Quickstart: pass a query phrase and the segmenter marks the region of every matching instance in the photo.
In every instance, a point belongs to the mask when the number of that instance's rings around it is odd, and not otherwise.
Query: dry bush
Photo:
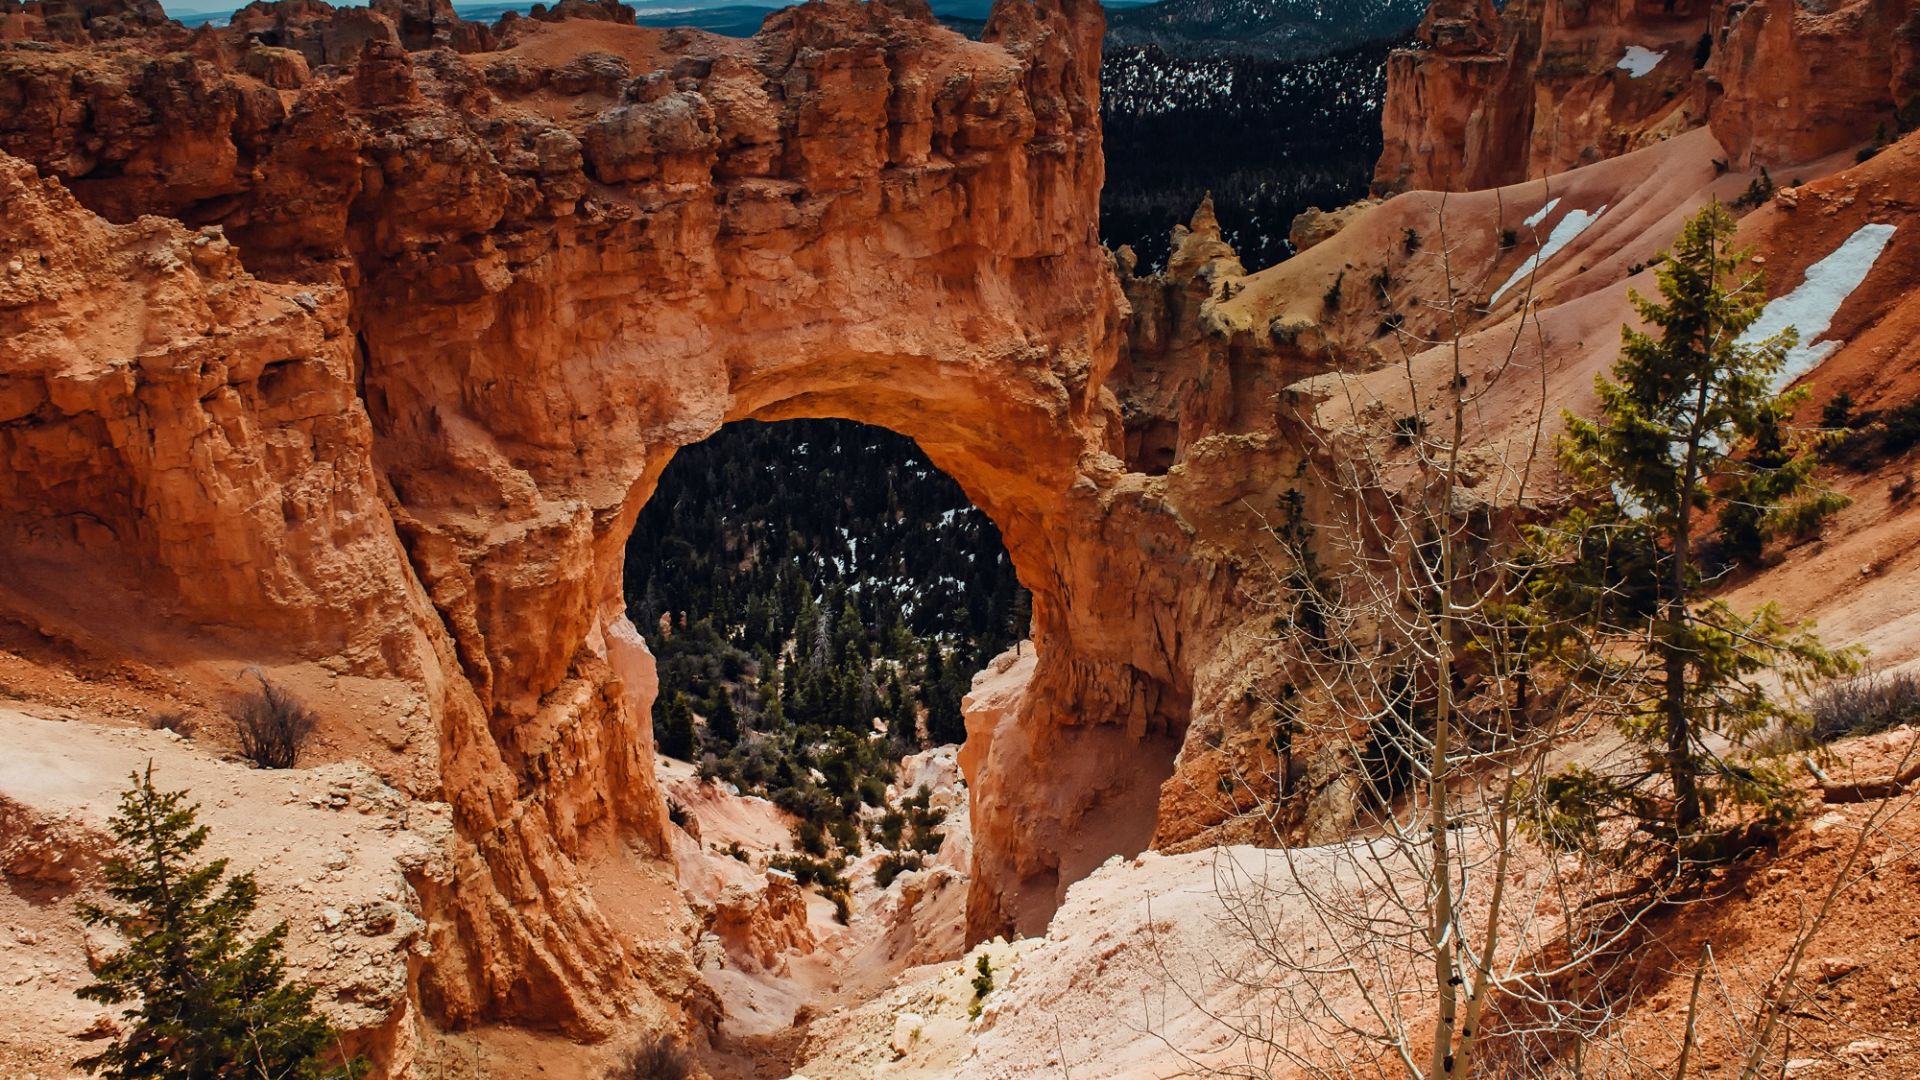
[[[231,712],[242,755],[259,767],[273,769],[292,769],[317,724],[317,716],[293,693],[268,681],[262,676],[258,676],[261,688],[242,697],[233,707]]]
[[[185,710],[169,709],[151,713],[146,718],[147,726],[152,730],[163,730],[172,732],[182,737],[190,737],[196,727],[191,717]]]
[[[1813,738],[1823,743],[1854,735],[1874,734],[1920,720],[1920,679],[1910,673],[1873,671],[1856,678],[1828,684],[1814,693],[1809,703]]]
[[[606,1080],[687,1080],[693,1073],[692,1061],[686,1051],[664,1034],[644,1040],[626,1052],[605,1074]]]

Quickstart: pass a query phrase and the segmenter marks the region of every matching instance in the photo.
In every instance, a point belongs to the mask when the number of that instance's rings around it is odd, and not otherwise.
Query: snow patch
[[[1548,217],[1559,204],[1561,200],[1558,196],[1550,200],[1535,213],[1524,220],[1523,225],[1529,228],[1537,227]]]
[[[1652,72],[1667,55],[1666,51],[1654,51],[1638,45],[1632,45],[1627,47],[1624,55],[1615,68],[1626,71],[1632,79],[1639,79]]]
[[[1570,244],[1609,208],[1604,205],[1592,212],[1576,209],[1568,212],[1554,227],[1540,250],[1523,263],[1493,295],[1490,302],[1497,303],[1502,296],[1516,285],[1531,278],[1537,270]]]
[[[1783,389],[1813,369],[1841,346],[1839,342],[1817,340],[1826,333],[1841,306],[1866,277],[1897,229],[1889,224],[1867,224],[1858,229],[1831,254],[1809,267],[1802,283],[1796,289],[1770,302],[1740,339],[1740,345],[1757,345],[1790,326],[1797,330],[1799,343],[1788,351],[1784,365],[1775,378],[1775,390]]]

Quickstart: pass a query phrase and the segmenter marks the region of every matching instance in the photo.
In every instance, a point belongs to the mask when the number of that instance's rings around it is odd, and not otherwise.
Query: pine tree
[[[250,873],[226,879],[226,859],[196,865],[194,858],[207,839],[208,827],[196,824],[198,806],[185,804],[186,792],[160,792],[153,786],[151,763],[144,774],[135,773],[110,824],[120,849],[103,869],[109,905],[81,904],[79,912],[89,926],[107,926],[129,943],[99,968],[97,981],[78,990],[80,997],[110,1005],[125,1005],[126,1031],[102,1052],[77,1062],[77,1067],[117,1080],[144,1078],[176,1080],[350,1080],[366,1071],[362,1061],[330,1066],[324,1057],[337,1042],[336,1032],[313,1010],[314,989],[287,980],[282,950],[287,927],[283,923],[248,939],[244,928],[256,905],[257,889]]]
[[[722,753],[732,748],[739,740],[740,728],[730,689],[723,683],[716,690],[713,704],[707,718],[707,734],[716,751]]]
[[[1657,273],[1661,301],[1631,297],[1650,330],[1623,329],[1623,350],[1609,377],[1597,379],[1601,415],[1590,421],[1568,414],[1560,454],[1563,466],[1588,496],[1540,536],[1548,571],[1538,576],[1538,602],[1588,619],[1580,635],[1553,643],[1573,670],[1604,685],[1606,698],[1622,703],[1621,730],[1644,751],[1644,766],[1611,777],[1573,768],[1547,781],[1544,821],[1555,834],[1593,837],[1604,818],[1623,815],[1659,841],[1689,849],[1713,838],[1709,820],[1719,811],[1743,808],[1773,818],[1787,811],[1790,789],[1778,771],[1728,759],[1710,735],[1737,743],[1758,731],[1797,720],[1795,708],[1765,681],[1774,676],[1793,689],[1852,670],[1852,653],[1829,651],[1807,627],[1788,624],[1770,604],[1745,616],[1705,594],[1707,566],[1697,543],[1700,523],[1715,511],[1743,545],[1761,543],[1772,523],[1788,518],[1812,525],[1840,504],[1810,484],[1815,439],[1789,429],[1788,420],[1804,391],[1776,395],[1773,386],[1793,341],[1791,330],[1759,344],[1742,339],[1765,305],[1760,276],[1742,273],[1749,254],[1728,246],[1736,222],[1716,203],[1689,221]]]
[[[695,752],[695,741],[691,708],[683,692],[675,691],[669,699],[668,704],[656,726],[656,740],[659,752],[667,756],[686,761],[692,760]]]
[[[1006,630],[1008,638],[1017,645],[1032,634],[1032,614],[1031,595],[1024,589],[1019,588],[1016,581],[1013,587],[1015,591],[1010,604]]]

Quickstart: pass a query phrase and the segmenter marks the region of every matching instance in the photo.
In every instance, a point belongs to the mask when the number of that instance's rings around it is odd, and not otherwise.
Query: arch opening
[[[709,438],[679,451],[663,471],[627,542],[623,586],[628,613],[654,655],[659,689],[652,710],[656,750],[819,822],[852,839],[846,854],[860,855],[859,806],[890,778],[894,761],[928,747],[962,743],[966,734],[960,706],[974,673],[1029,636],[1032,597],[1020,584],[997,527],[910,439],[879,427],[841,420],[730,423]],[[826,757],[830,788],[808,782],[804,772]],[[849,737],[863,748],[849,758]]]
[[[907,752],[957,743],[970,799],[963,811],[981,832],[962,860],[971,893],[962,912],[968,942],[1006,932],[1040,933],[1069,886],[1111,856],[1144,850],[1156,832],[1159,788],[1172,770],[1190,705],[1182,673],[1125,645],[1159,636],[1152,626],[1167,607],[1131,579],[1157,539],[1114,522],[1113,511],[1054,473],[1080,455],[1035,449],[1070,433],[1022,439],[1039,418],[1020,408],[978,417],[982,388],[939,376],[906,384],[855,370],[845,386],[813,366],[799,391],[779,379],[735,384],[732,407],[707,437],[663,455],[655,449],[628,500],[617,585],[623,609],[652,652],[658,691],[636,723],[651,724],[660,755],[769,799],[821,827],[805,836],[816,859],[843,855],[863,813],[896,809],[858,800],[860,783],[876,790]],[[798,545],[814,576],[801,597],[799,569],[782,574],[768,559],[797,552],[791,537],[770,538],[768,511],[788,522],[801,504],[828,498],[840,502]],[[888,648],[894,612],[853,580],[885,561],[888,592],[921,589],[916,608],[898,611],[908,641]],[[866,647],[867,680],[847,667],[836,621],[851,599]],[[863,557],[848,558],[877,512],[903,514],[891,536],[870,535]],[[834,767],[830,785],[795,783],[824,756]],[[978,676],[983,700],[963,718],[960,706]],[[779,459],[758,461],[745,492],[743,465],[757,454]],[[1153,660],[1134,669],[1113,654]],[[856,753],[845,736],[857,729],[864,743]],[[1057,804],[1045,817],[1027,807]]]

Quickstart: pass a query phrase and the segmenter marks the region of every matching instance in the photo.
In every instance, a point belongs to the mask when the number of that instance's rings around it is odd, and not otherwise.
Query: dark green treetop
[[[100,1053],[77,1062],[77,1067],[117,1080],[351,1080],[367,1071],[362,1061],[330,1065],[326,1055],[337,1046],[338,1035],[313,1008],[315,989],[287,979],[283,954],[285,923],[250,937],[246,925],[256,906],[257,888],[251,873],[227,877],[227,860],[195,861],[209,833],[184,791],[164,792],[154,788],[151,763],[144,773],[135,773],[110,824],[120,849],[103,869],[108,904],[81,903],[80,913],[88,925],[110,927],[128,944],[100,967],[96,981],[77,991],[81,998],[124,1007],[125,1031]]]

